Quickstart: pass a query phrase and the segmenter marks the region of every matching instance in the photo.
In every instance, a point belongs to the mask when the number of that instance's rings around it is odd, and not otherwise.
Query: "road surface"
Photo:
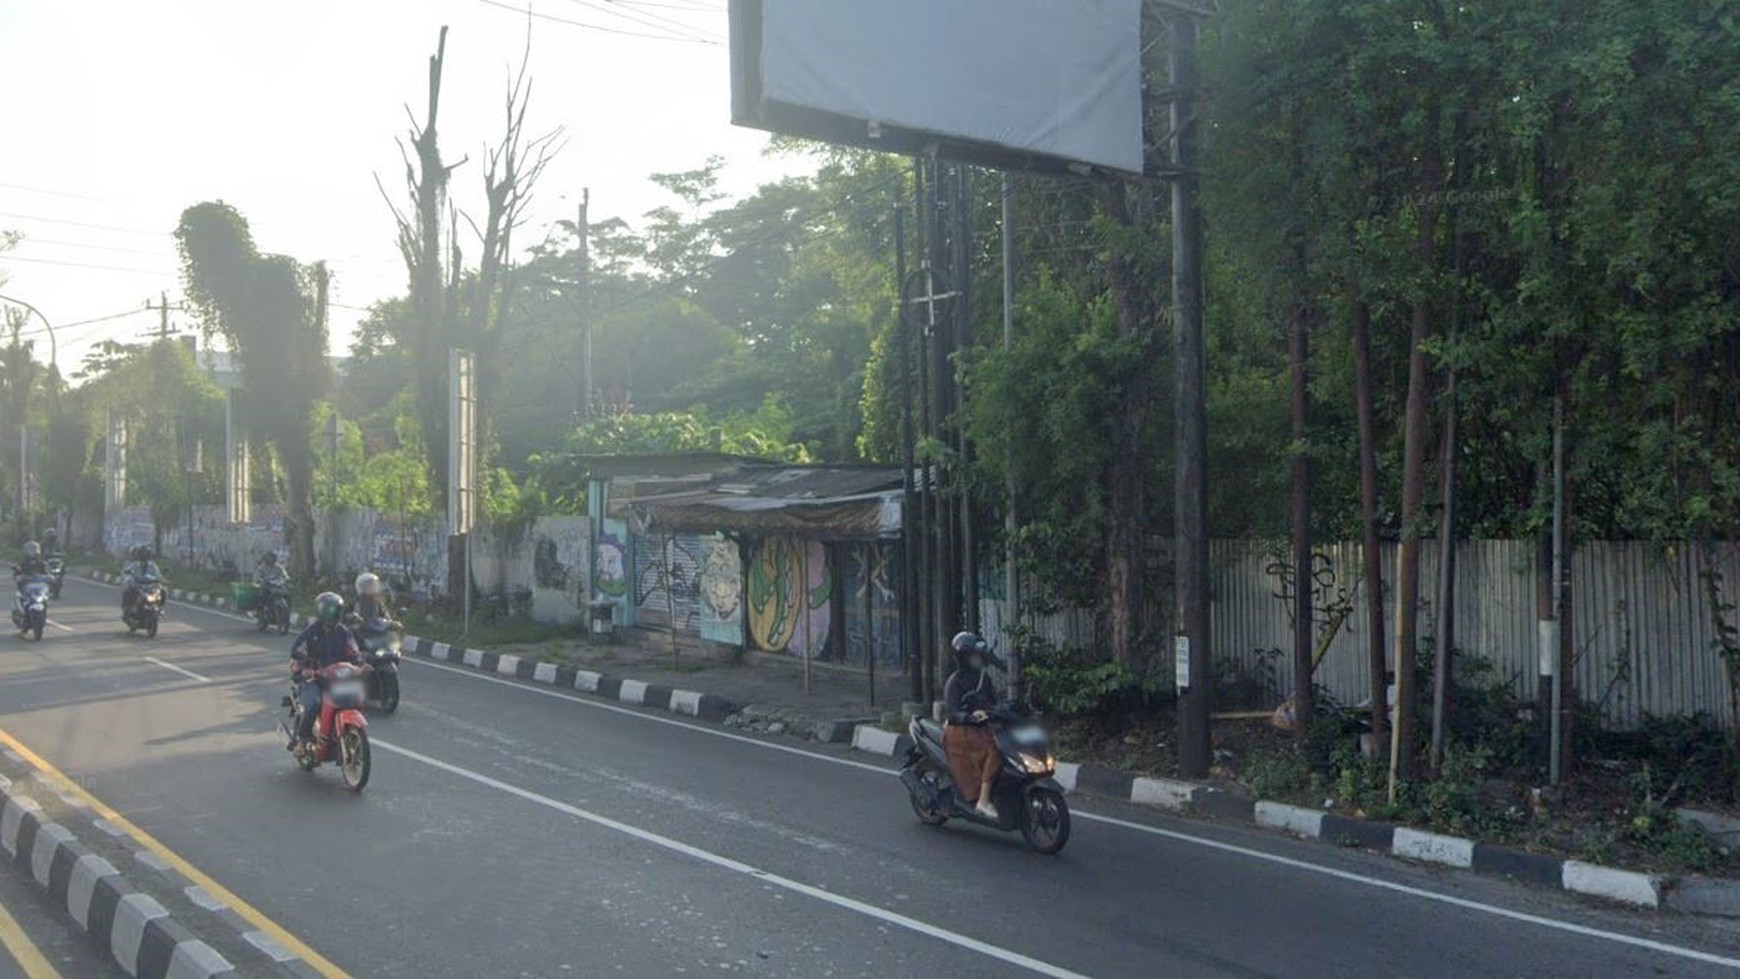
[[[340,972],[367,977],[665,975],[729,972],[766,976],[1047,975],[1138,976],[1614,976],[1731,974],[1740,964],[1740,929],[1725,922],[1616,910],[1465,873],[1442,872],[1314,843],[1080,799],[1072,843],[1057,859],[1027,853],[1018,835],[918,825],[887,761],[778,738],[763,739],[420,661],[406,665],[403,708],[393,717],[372,717],[374,778],[360,798],[343,790],[334,770],[296,771],[275,732],[286,682],[287,641],[224,614],[176,605],[155,642],[127,636],[116,615],[114,589],[71,580],[40,645],[0,635],[0,728]]]

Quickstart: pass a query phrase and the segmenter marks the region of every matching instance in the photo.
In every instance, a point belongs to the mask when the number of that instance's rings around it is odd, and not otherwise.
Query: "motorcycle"
[[[251,612],[259,632],[263,632],[275,626],[281,635],[286,634],[290,626],[291,617],[288,584],[281,585],[265,584],[259,586]]]
[[[20,576],[15,565],[13,569],[16,583],[14,603],[11,614],[12,622],[22,636],[29,636],[37,641],[41,640],[47,620],[47,608],[49,600],[50,586],[45,576],[36,574]]]
[[[123,620],[131,635],[142,630],[148,638],[155,638],[166,602],[164,585],[159,578],[141,578],[135,584],[136,591],[133,603],[124,613]]]
[[[368,698],[379,703],[382,713],[391,714],[396,711],[400,698],[399,665],[402,659],[402,633],[386,622],[378,620],[358,627],[357,640],[365,661],[371,668],[368,677]]]
[[[332,762],[338,765],[343,782],[352,792],[360,792],[369,781],[371,761],[366,719],[363,710],[367,694],[365,675],[369,667],[341,662],[320,669],[312,682],[320,683],[322,691],[320,713],[315,722],[313,743],[298,743],[294,750],[295,761],[302,770],[311,772],[322,763]],[[293,683],[291,695],[284,697],[282,703],[289,708],[289,722],[280,722],[279,731],[287,741],[298,728],[302,714],[301,702]]]
[[[992,787],[992,802],[998,813],[997,819],[988,818],[961,800],[950,772],[941,726],[923,718],[914,718],[909,732],[914,745],[899,775],[910,794],[911,805],[920,822],[937,827],[952,819],[961,819],[1005,832],[1019,829],[1029,845],[1039,853],[1054,854],[1062,850],[1070,836],[1070,814],[1061,785],[1053,778],[1056,766],[1048,733],[1022,705],[1010,703],[989,711],[989,724],[1004,762]]]
[[[46,563],[49,573],[49,595],[52,600],[60,600],[65,573],[65,563],[64,556],[59,554],[51,554],[46,559]]]

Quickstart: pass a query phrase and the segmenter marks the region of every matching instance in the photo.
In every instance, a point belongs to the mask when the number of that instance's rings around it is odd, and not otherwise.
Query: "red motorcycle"
[[[367,697],[367,666],[342,662],[319,669],[313,682],[321,683],[322,695],[320,713],[315,724],[313,745],[299,744],[294,751],[295,761],[305,771],[311,771],[323,762],[337,763],[346,788],[359,793],[367,784],[370,774],[370,748],[366,730],[367,722],[362,710]],[[300,698],[293,693],[282,700],[289,709],[289,724],[280,723],[280,728],[286,740],[299,728],[302,710]]]

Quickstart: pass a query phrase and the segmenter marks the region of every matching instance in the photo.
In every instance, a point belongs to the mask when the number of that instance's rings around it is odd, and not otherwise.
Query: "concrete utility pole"
[[[1017,501],[1017,485],[1011,465],[1006,485],[1005,542],[1005,594],[1003,630],[1010,639],[1007,660],[1009,672],[1008,682],[1012,690],[1019,690],[1020,672],[1019,651],[1013,640],[1013,634],[1020,624],[1020,582],[1014,541],[1018,528],[1016,509]],[[1014,309],[1015,291],[1013,182],[1005,171],[1001,178],[1001,209],[1003,348],[1006,353],[1012,350],[1015,313]]]
[[[1206,452],[1206,366],[1204,332],[1202,246],[1195,100],[1198,94],[1197,49],[1198,27],[1192,15],[1171,17],[1174,37],[1168,64],[1171,90],[1173,267],[1177,435],[1176,447],[1175,534],[1177,636],[1175,654],[1179,700],[1179,760],[1181,774],[1187,777],[1205,777],[1211,762],[1210,730],[1208,550]]]
[[[584,421],[589,418],[594,410],[593,351],[591,313],[591,290],[589,233],[589,189],[583,189],[577,212],[576,229],[578,241],[578,320],[580,339],[580,376],[576,410],[578,419]]]
[[[184,310],[184,306],[179,303],[172,306],[167,302],[166,292],[160,294],[159,302],[154,307],[148,299],[144,307],[148,310],[154,310],[160,313],[160,321],[156,336],[159,341],[168,340],[172,334],[170,327],[169,314],[170,310],[180,311]]]

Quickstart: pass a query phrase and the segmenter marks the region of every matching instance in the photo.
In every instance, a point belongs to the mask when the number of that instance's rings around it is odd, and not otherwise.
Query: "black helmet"
[[[344,605],[342,598],[338,594],[331,592],[322,592],[315,600],[316,617],[321,621],[330,624],[335,624],[339,621]]]
[[[275,551],[269,550],[264,555],[263,559],[266,564],[276,564],[278,559]]]

